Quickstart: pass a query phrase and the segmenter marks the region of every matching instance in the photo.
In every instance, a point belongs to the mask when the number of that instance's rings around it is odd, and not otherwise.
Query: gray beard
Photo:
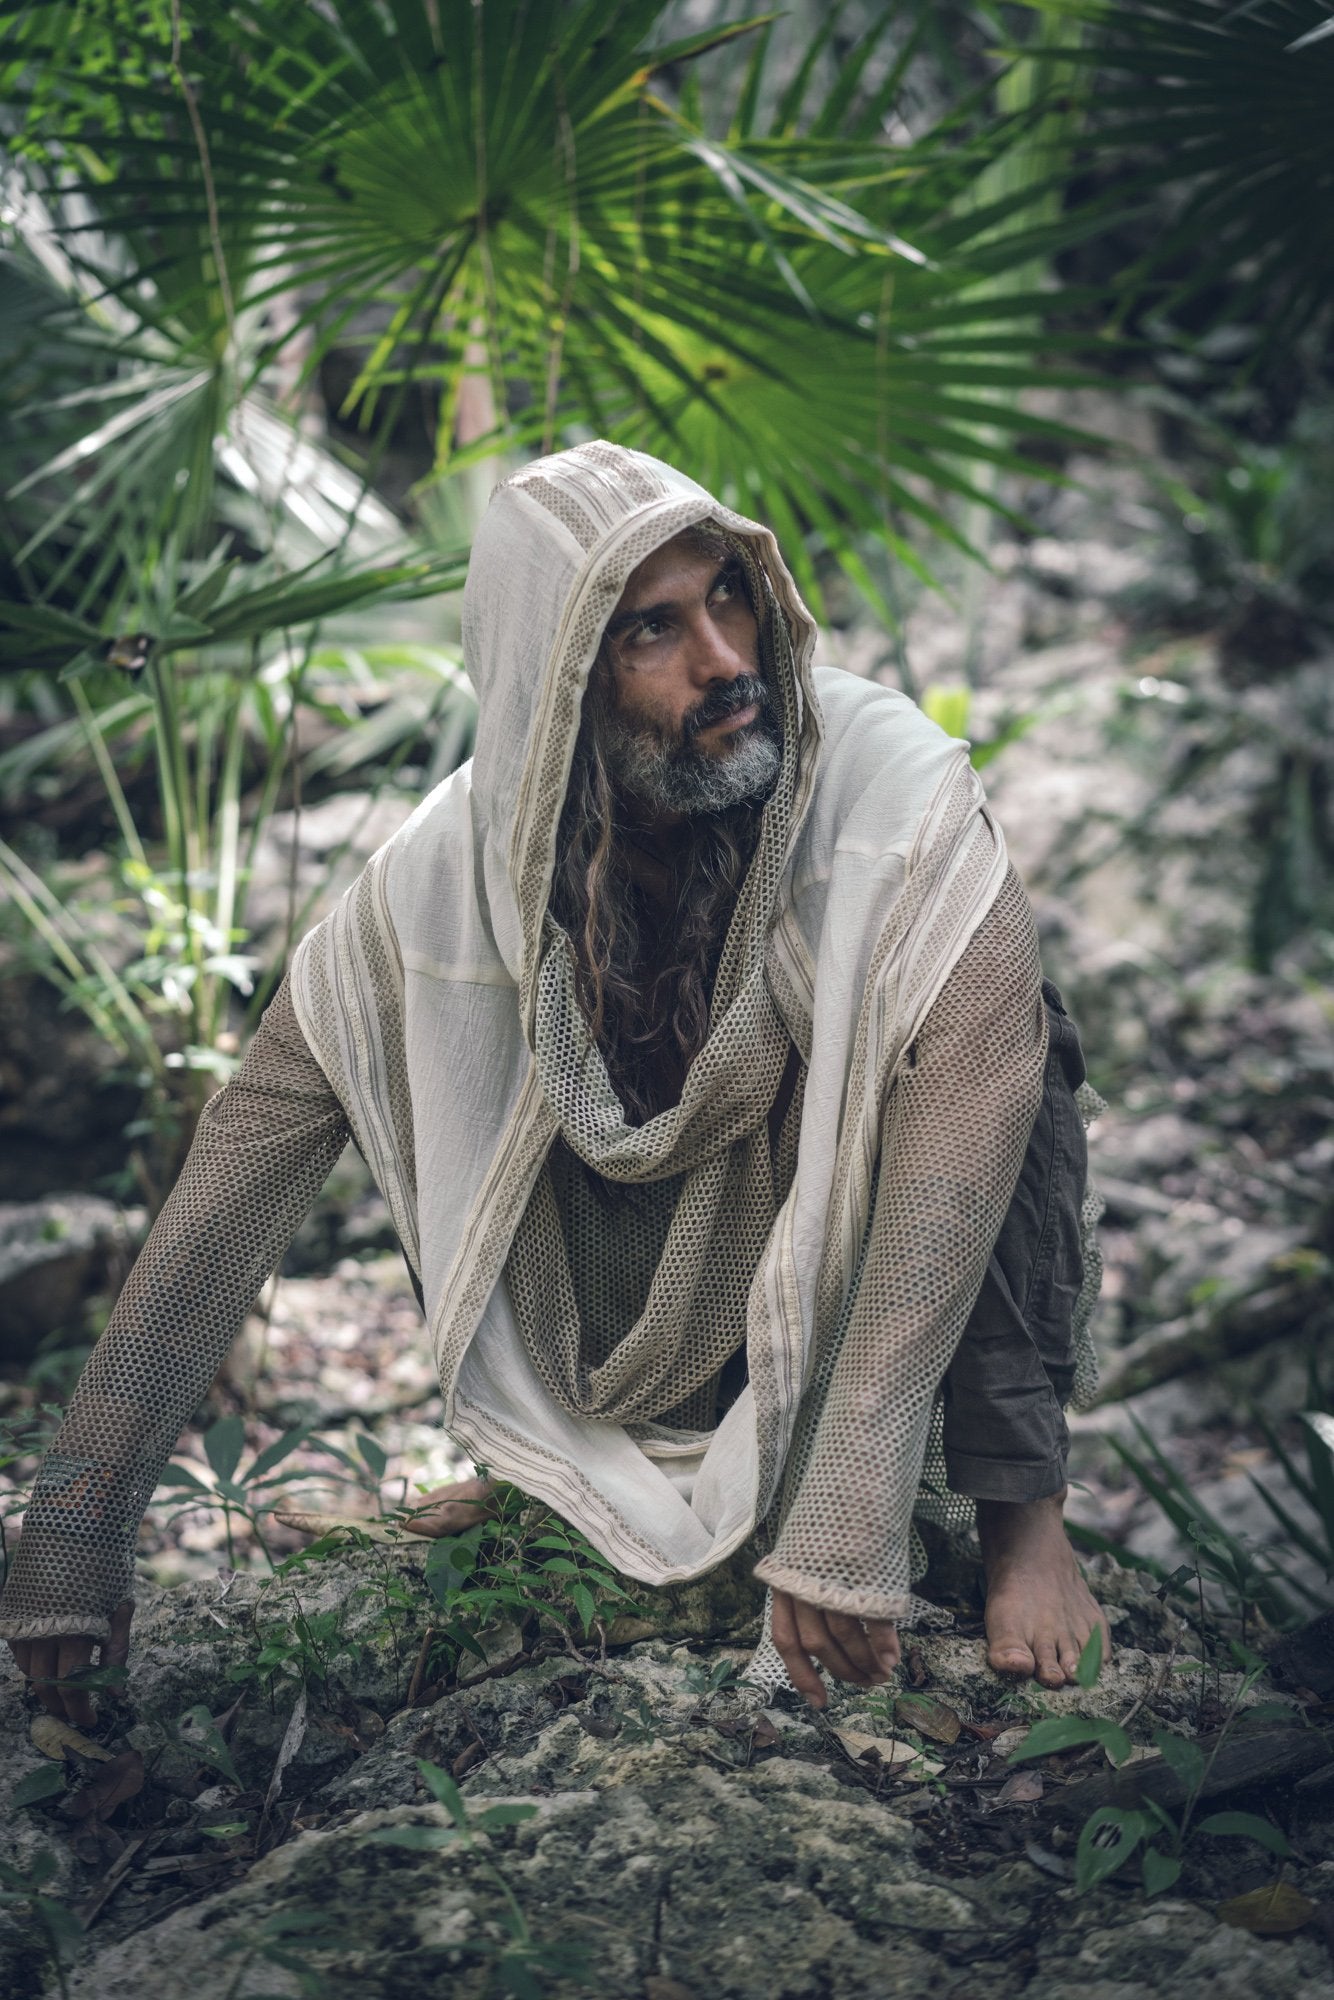
[[[604,723],[603,750],[610,772],[619,787],[651,811],[665,811],[691,817],[724,810],[767,794],[776,782],[782,766],[781,741],[769,716],[764,713],[743,732],[743,740],[727,753],[711,755],[699,751],[693,743],[672,747],[654,732],[638,729],[613,714]]]

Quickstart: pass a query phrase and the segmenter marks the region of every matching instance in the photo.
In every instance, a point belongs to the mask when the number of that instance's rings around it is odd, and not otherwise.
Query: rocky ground
[[[1078,1836],[1111,1770],[1095,1748],[1010,1764],[1023,1732],[1045,1714],[1120,1718],[1142,1757],[1122,1775],[1179,1815],[1154,1730],[1213,1745],[1242,1684],[1223,1593],[1211,1587],[1203,1652],[1186,1597],[1099,1556],[1091,1568],[1116,1625],[1117,1652],[1096,1687],[1053,1695],[1002,1683],[982,1665],[974,1577],[964,1566],[936,1579],[958,1616],[953,1634],[916,1637],[892,1701],[834,1693],[827,1719],[742,1682],[757,1609],[744,1584],[654,1603],[648,1636],[612,1626],[611,1643],[572,1649],[548,1623],[491,1634],[491,1675],[460,1686],[421,1658],[431,1615],[418,1552],[377,1549],[265,1585],[246,1523],[160,1504],[149,1514],[130,1679],[96,1733],[115,1761],[35,1742],[15,1684],[0,1706],[1,1797],[59,1787],[12,1811],[0,1884],[0,1991],[60,1991],[47,1929],[75,1910],[67,1989],[82,2000],[130,1994],[377,1996],[599,1991],[633,2000],[940,1994],[970,2000],[1034,1993],[1308,2000],[1330,1991],[1334,1900],[1330,1630],[1287,1642],[1252,1618],[1246,1633],[1271,1659],[1214,1761],[1205,1810],[1255,1813],[1290,1845],[1194,1833],[1179,1880],[1149,1898],[1134,1859],[1112,1880],[1081,1893],[1072,1880]],[[909,606],[904,648],[919,689],[973,679],[973,739],[1009,738],[984,773],[1108,1109],[1092,1130],[1093,1169],[1106,1197],[1101,1403],[1073,1420],[1071,1519],[1163,1572],[1193,1553],[1117,1450],[1154,1440],[1207,1516],[1285,1583],[1294,1622],[1330,1593],[1317,1523],[1282,1463],[1304,1451],[1303,1408],[1332,1408],[1334,1022],[1318,931],[1248,961],[1278,906],[1274,820],[1302,745],[1333,739],[1327,660],[1267,673],[1192,603],[1175,544],[1138,474],[1101,466],[1042,506],[1040,535],[993,546],[990,581]],[[208,1483],[207,1425],[239,1413],[254,1449],[315,1418],[320,1436],[289,1459],[291,1493],[305,1504],[368,1517],[453,1473],[418,1315],[378,1197],[345,1160],[178,1453]],[[101,1058],[31,1008],[32,1058],[0,1072],[0,1124],[17,1167],[0,1186],[0,1312],[15,1344],[0,1404],[28,1445],[69,1381],[80,1300],[114,1289],[137,1223],[90,1190],[115,1157],[126,1109],[114,1090],[79,1097]],[[399,806],[339,799],[269,831],[260,914],[280,928],[292,878],[314,889],[324,857],[384,837]],[[845,665],[894,678],[892,648],[856,620],[829,641]],[[465,1826],[431,1793],[422,1764],[454,1775]],[[298,1531],[267,1524],[275,1557],[303,1546]]]
[[[60,1789],[12,1816],[0,1927],[0,1987],[19,1995],[58,1991],[40,1916],[12,1885],[45,1853],[56,1863],[42,1890],[88,1927],[68,1949],[67,1992],[81,2000],[190,1993],[197,2000],[322,1993],[338,2000],[594,1991],[639,2000],[942,1995],[977,2000],[1043,1992],[1128,2000],[1147,1992],[1213,2000],[1315,2000],[1329,1991],[1334,1900],[1334,1748],[1329,1705],[1282,1667],[1247,1692],[1235,1668],[1199,1664],[1196,1637],[1141,1581],[1103,1561],[1095,1567],[1117,1642],[1096,1686],[1051,1693],[1003,1682],[988,1669],[966,1603],[955,1632],[914,1637],[897,1687],[875,1696],[836,1690],[825,1715],[744,1682],[758,1606],[744,1569],[653,1603],[651,1638],[582,1649],[539,1620],[493,1629],[455,1686],[420,1686],[429,1611],[420,1548],[380,1546],[265,1585],[250,1577],[143,1592],[124,1697],[107,1699],[94,1742],[34,1745],[24,1704],[11,1684],[0,1708],[5,1790],[47,1779]],[[1121,1720],[1137,1750],[1121,1776],[1174,1803],[1153,1732],[1210,1744],[1237,1703],[1201,1809],[1249,1810],[1291,1846],[1282,1864],[1255,1841],[1195,1833],[1178,1883],[1151,1901],[1132,1872],[1080,1894],[1072,1881],[1079,1827],[1106,1794],[1110,1768],[1097,1748],[1011,1763],[1037,1717],[1077,1715]],[[320,1653],[255,1675],[261,1646],[292,1637],[301,1616]],[[452,1773],[458,1792],[440,1804],[428,1780]]]

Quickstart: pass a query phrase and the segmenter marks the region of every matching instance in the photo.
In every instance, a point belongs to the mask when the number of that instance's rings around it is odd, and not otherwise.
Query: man
[[[824,1703],[819,1667],[860,1686],[882,1681],[899,1660],[898,1624],[933,1614],[911,1587],[922,1566],[914,1514],[959,1524],[975,1504],[988,1581],[988,1656],[995,1667],[1064,1685],[1100,1613],[1083,1585],[1062,1527],[1066,1400],[1089,1305],[1078,1223],[1084,1176],[1078,1041],[1040,975],[1031,915],[963,751],[891,691],[810,664],[816,633],[771,536],[657,461],[598,442],[534,463],[497,491],[475,545],[465,602],[464,655],[480,699],[475,759],[430,796],[302,947],[236,1078],[206,1109],[190,1158],[95,1351],[40,1475],[0,1624],[48,1705],[79,1720],[87,1699],[46,1685],[105,1648],[123,1656],[133,1534],[179,1431],[350,1132],[389,1203],[432,1331],[449,1429],[479,1465],[548,1501],[629,1576],[660,1585],[710,1569],[763,1528],[773,1615],[755,1668]],[[487,1503],[481,1479],[433,1495],[418,1530],[450,1533]]]

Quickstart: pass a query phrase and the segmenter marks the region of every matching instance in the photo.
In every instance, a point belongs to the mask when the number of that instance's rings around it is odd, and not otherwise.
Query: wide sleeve
[[[207,1390],[246,1313],[281,1258],[350,1135],[342,1108],[300,1032],[285,980],[266,1013],[237,1074],[205,1107],[181,1174],[139,1255],[39,1471],[15,1557],[0,1602],[0,1638],[107,1634],[112,1610],[130,1591],[137,1528],[178,1437]]]
[[[1035,928],[1026,895],[1013,869],[934,1003],[887,1098],[871,1223],[846,1327],[806,1459],[770,1554],[756,1569],[761,1579],[810,1603],[865,1618],[891,1619],[909,1614],[911,1524],[929,1433],[935,1393],[965,1329],[1018,1178],[1041,1098],[1047,1035]]]

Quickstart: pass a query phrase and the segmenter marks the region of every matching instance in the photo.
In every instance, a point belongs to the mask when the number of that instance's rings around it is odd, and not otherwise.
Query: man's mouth
[[[742,709],[707,725],[702,733],[731,733],[747,726],[758,719],[760,712],[759,705],[753,703]]]
[[[718,689],[684,725],[683,740],[685,745],[704,735],[735,733],[753,724],[765,713],[769,699],[766,688],[757,676],[743,676],[726,689]]]

